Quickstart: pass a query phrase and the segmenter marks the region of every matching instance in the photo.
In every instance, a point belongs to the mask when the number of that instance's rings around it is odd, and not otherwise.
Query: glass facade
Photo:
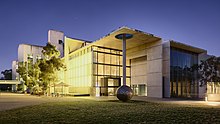
[[[207,94],[220,94],[220,85],[215,82],[207,82]]]
[[[68,74],[68,78],[67,80],[70,85],[69,88],[69,93],[78,94],[87,94],[99,96],[104,95],[104,96],[115,95],[116,90],[122,83],[122,52],[123,51],[114,49],[97,46],[91,46],[82,50],[73,52],[69,55],[68,70],[67,68]],[[127,85],[131,86],[130,85],[130,63],[131,62],[127,61]]]
[[[92,54],[91,47],[89,47],[73,53],[69,56],[69,66],[67,72],[68,70],[68,78],[67,80],[70,85],[69,89],[69,93],[84,94],[88,94],[92,93],[90,92],[92,81]]]
[[[136,85],[132,85],[132,89],[134,93],[134,95],[141,96],[146,96],[147,92],[147,88],[145,84],[140,84]]]
[[[105,95],[103,96],[111,95],[115,95],[115,92],[118,87],[121,86],[122,72],[122,51],[120,50],[108,48],[98,46],[94,46],[92,47],[93,51],[93,88],[95,92],[96,96]],[[126,72],[127,74],[126,82],[129,87],[130,85],[130,63],[128,60],[126,64],[127,66]]]
[[[170,54],[170,96],[173,97],[187,97],[191,98],[198,97],[198,87],[199,89],[198,82],[198,70],[194,68],[198,63],[198,54],[180,49],[174,48],[171,47]]]

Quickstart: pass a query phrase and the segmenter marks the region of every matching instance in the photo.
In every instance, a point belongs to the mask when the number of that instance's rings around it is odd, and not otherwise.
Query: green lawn
[[[220,123],[220,108],[197,106],[182,105],[159,103],[151,103],[147,102],[131,101],[127,103],[116,101],[101,101],[85,100],[81,100],[83,101],[65,102],[47,103],[39,105],[26,107],[5,111],[0,112],[0,124],[17,123],[25,123],[27,124],[32,123],[36,124],[45,123],[53,124],[51,123],[81,123],[83,124],[88,123],[92,123],[96,124],[98,123],[103,124],[110,123],[114,124],[119,123],[196,123]]]

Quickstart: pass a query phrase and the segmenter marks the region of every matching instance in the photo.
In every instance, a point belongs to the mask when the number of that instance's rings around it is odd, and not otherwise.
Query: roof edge
[[[23,44],[19,44],[19,46],[22,45],[26,45],[39,47],[43,47],[45,46],[31,44],[25,43],[21,43]]]
[[[170,46],[171,46],[185,50],[186,50],[197,53],[207,53],[207,50],[200,48],[190,45],[179,42],[173,40],[169,40],[170,44]]]
[[[76,40],[83,41],[88,43],[92,43],[94,41],[82,40],[84,39],[75,38],[67,36],[64,37],[67,38],[68,38]]]

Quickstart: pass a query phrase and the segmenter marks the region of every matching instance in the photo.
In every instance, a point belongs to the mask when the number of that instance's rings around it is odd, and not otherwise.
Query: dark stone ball
[[[125,102],[131,99],[133,95],[133,91],[130,87],[126,85],[123,85],[118,88],[116,94],[117,92],[117,98],[122,101]]]

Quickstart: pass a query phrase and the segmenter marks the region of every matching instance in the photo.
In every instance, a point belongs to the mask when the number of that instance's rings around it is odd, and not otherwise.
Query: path
[[[80,101],[85,100],[85,101],[89,99],[90,100],[102,101],[105,100],[116,100],[118,99],[114,96],[102,97],[42,97],[34,96],[26,94],[5,93],[0,93],[0,111],[8,110],[11,109],[18,108],[26,106],[36,105],[49,102],[65,102],[70,101],[68,102]],[[131,99],[134,100],[145,101],[149,102],[153,102],[162,103],[160,102],[173,104],[192,105],[197,105],[202,106],[200,105],[209,106],[215,106],[220,107],[220,102],[210,102],[191,100],[170,99],[153,98],[135,96]]]

